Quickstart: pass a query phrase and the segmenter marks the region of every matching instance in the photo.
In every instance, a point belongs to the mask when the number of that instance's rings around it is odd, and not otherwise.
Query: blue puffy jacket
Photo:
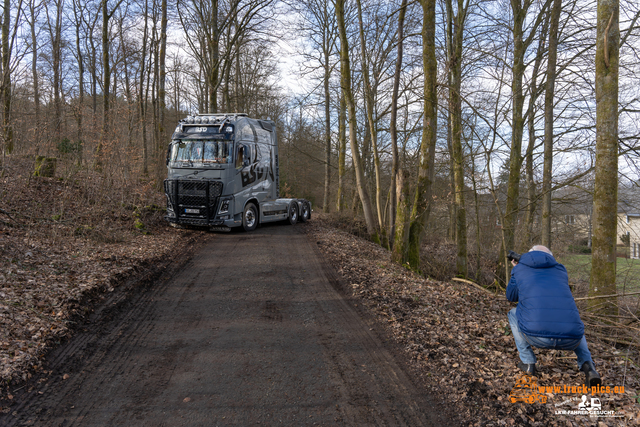
[[[552,255],[539,251],[532,251],[522,255],[518,264],[512,269],[511,278],[506,290],[506,296],[509,301],[518,302],[516,313],[520,330],[527,335],[539,337],[577,339],[582,337],[584,333],[584,325],[581,320],[578,310],[568,284],[568,275],[565,267],[557,262]]]

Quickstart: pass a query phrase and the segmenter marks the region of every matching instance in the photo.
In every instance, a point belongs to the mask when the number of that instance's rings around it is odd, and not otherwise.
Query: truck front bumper
[[[203,226],[225,226],[230,227],[234,225],[233,210],[233,197],[221,197],[223,186],[220,181],[202,180],[190,180],[166,179],[164,184],[167,201],[167,214],[165,218],[168,222],[182,225]]]

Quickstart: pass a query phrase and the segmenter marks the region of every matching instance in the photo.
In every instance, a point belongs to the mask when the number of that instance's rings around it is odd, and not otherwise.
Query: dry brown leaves
[[[559,415],[556,411],[577,411],[582,393],[546,393],[548,403],[510,403],[509,395],[520,375],[516,366],[519,359],[505,314],[513,306],[501,295],[494,297],[463,283],[435,281],[423,278],[392,262],[388,251],[375,244],[329,226],[320,215],[315,215],[307,228],[322,251],[351,288],[351,293],[368,308],[409,356],[416,380],[443,398],[462,418],[465,425],[555,425],[562,426],[585,425],[635,425],[640,421],[638,356],[589,338],[589,344],[604,385],[625,387],[625,394],[604,393],[599,395],[603,410],[614,411],[617,418],[593,418],[583,415]],[[578,372],[574,352],[538,350],[539,386],[577,386],[583,384],[584,374]]]
[[[107,295],[128,279],[134,277],[147,268],[163,263],[191,240],[183,238],[184,232],[167,227],[163,222],[161,212],[152,209],[142,210],[107,202],[100,205],[91,190],[91,183],[80,184],[49,178],[28,178],[28,173],[20,175],[19,172],[28,171],[28,165],[22,168],[18,166],[0,178],[0,343],[0,394],[7,394],[41,367],[41,357],[47,349],[64,338],[91,308],[89,301],[97,295]],[[139,202],[163,203],[156,191],[156,197],[140,197]],[[146,225],[142,231],[135,227],[136,218]]]

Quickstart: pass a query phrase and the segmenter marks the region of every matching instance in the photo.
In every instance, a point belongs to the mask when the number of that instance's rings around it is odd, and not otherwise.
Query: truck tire
[[[310,207],[308,202],[306,201],[302,201],[301,204],[301,211],[299,217],[300,222],[304,223],[310,219]]]
[[[242,220],[242,224],[243,228],[246,232],[250,232],[256,229],[258,224],[258,214],[256,206],[252,203],[248,203],[245,207],[243,214]]]
[[[297,223],[298,219],[298,211],[297,202],[293,201],[295,202],[290,203],[288,210],[288,218],[289,222],[291,225],[295,225]]]

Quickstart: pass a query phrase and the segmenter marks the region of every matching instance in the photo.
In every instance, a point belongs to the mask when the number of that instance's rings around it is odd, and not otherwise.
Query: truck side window
[[[237,126],[236,131],[236,139],[238,140],[251,141],[255,141],[256,137],[255,131],[253,126],[249,122],[245,122]]]

